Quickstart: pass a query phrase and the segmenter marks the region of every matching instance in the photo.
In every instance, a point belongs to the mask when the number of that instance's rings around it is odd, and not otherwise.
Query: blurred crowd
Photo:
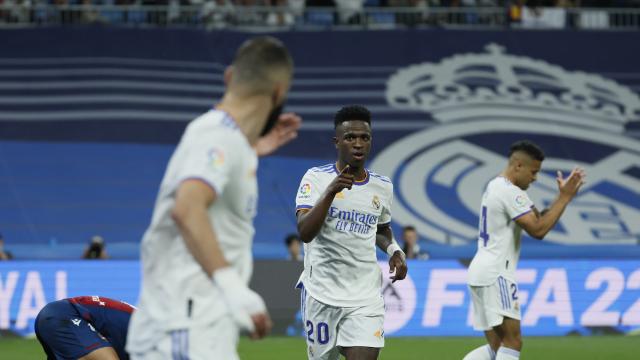
[[[525,8],[574,8],[578,7],[617,8],[640,7],[640,0],[0,0],[0,22],[11,23],[95,23],[138,24],[194,24],[218,27],[245,25],[292,26],[302,24],[331,25],[377,23],[397,23],[407,25],[469,24],[487,22],[495,25],[495,19],[483,19],[483,13],[476,11],[480,8],[504,8],[510,20],[519,21]],[[368,19],[364,19],[364,9],[369,7],[394,8],[396,12],[367,13]],[[438,11],[445,8],[452,10],[449,14]]]

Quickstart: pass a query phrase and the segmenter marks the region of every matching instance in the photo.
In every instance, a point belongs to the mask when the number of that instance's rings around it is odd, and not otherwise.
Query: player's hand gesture
[[[391,274],[396,273],[390,277],[392,283],[398,280],[404,280],[407,274],[408,268],[406,262],[405,257],[401,251],[396,251],[389,260],[389,273]]]
[[[286,144],[297,137],[298,131],[302,122],[302,118],[294,113],[285,113],[280,115],[276,124],[267,134],[259,138],[259,139],[255,146],[255,149],[258,156],[266,156],[276,151],[280,147]]]
[[[567,178],[564,178],[562,172],[558,170],[556,180],[558,184],[558,188],[561,196],[567,197],[570,199],[574,197],[581,186],[585,183],[586,174],[583,168],[576,167],[572,171]]]
[[[333,196],[341,192],[345,188],[350,190],[352,187],[355,179],[354,175],[350,173],[350,167],[348,164],[332,181],[327,188],[327,191]]]

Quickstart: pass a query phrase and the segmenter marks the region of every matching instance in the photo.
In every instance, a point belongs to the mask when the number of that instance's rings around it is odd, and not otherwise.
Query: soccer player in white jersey
[[[365,107],[355,105],[342,108],[335,116],[335,133],[334,142],[339,156],[336,163],[309,169],[302,179],[296,201],[297,224],[301,240],[305,243],[304,271],[297,286],[302,290],[301,310],[307,335],[308,359],[338,359],[341,353],[349,360],[376,360],[380,350],[384,345],[384,304],[381,292],[382,275],[376,259],[376,245],[391,256],[389,262],[392,281],[405,279],[407,271],[404,253],[394,240],[390,226],[393,186],[388,178],[364,168],[371,146],[371,114]]]
[[[568,204],[572,200],[583,183],[586,175],[583,169],[575,168],[566,179],[558,170],[557,179],[559,193],[551,206],[540,214],[529,198],[525,190],[535,181],[545,155],[540,147],[529,141],[523,140],[515,143],[510,147],[508,165],[499,176],[489,182],[483,196],[480,211],[478,249],[468,269],[468,285],[472,299],[474,316],[474,329],[484,331],[488,344],[474,350],[465,356],[463,360],[511,360],[518,359],[522,344],[520,328],[520,307],[518,303],[518,288],[516,283],[515,274],[520,252],[520,239],[523,228],[530,236],[541,240],[555,225]]]
[[[260,37],[246,41],[238,50],[232,64],[225,72],[226,92],[218,105],[189,124],[170,160],[160,187],[152,219],[141,243],[142,283],[138,307],[131,319],[126,348],[132,359],[218,359],[231,360],[238,359],[236,347],[240,330],[244,330],[256,338],[261,338],[270,330],[271,324],[264,302],[260,296],[247,287],[252,270],[252,240],[254,232],[252,221],[256,211],[258,193],[256,175],[258,156],[268,154],[296,136],[301,119],[293,114],[279,115],[291,82],[293,63],[288,51],[280,41],[269,37]]]

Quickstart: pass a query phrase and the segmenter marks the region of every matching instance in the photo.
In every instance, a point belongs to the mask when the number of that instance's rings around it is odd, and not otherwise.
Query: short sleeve
[[[311,209],[316,203],[320,197],[321,193],[321,189],[319,189],[319,183],[317,174],[316,174],[310,170],[308,170],[303,177],[300,183],[296,197],[296,211],[303,209]]]
[[[391,222],[391,210],[393,199],[393,185],[389,183],[389,192],[387,196],[387,200],[384,205],[378,223],[380,225],[387,224]]]
[[[503,202],[504,202],[506,211],[509,217],[514,220],[532,211],[534,204],[529,198],[526,192],[512,185],[508,187],[508,191],[505,191],[503,197]]]
[[[180,168],[178,176],[179,182],[191,179],[195,179],[203,181],[213,188],[217,194],[222,194],[231,176],[233,162],[231,158],[232,157],[231,150],[237,147],[232,138],[223,136],[223,134],[211,134],[205,139],[196,139],[191,143],[187,144],[184,162]]]

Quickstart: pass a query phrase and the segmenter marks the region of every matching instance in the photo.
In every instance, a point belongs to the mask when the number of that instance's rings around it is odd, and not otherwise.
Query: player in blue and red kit
[[[41,310],[36,318],[35,325],[36,335],[46,354],[48,360],[74,359],[83,360],[128,360],[129,356],[124,350],[130,317],[134,309],[131,305],[117,300],[96,296],[80,296],[52,302],[48,304]]]

